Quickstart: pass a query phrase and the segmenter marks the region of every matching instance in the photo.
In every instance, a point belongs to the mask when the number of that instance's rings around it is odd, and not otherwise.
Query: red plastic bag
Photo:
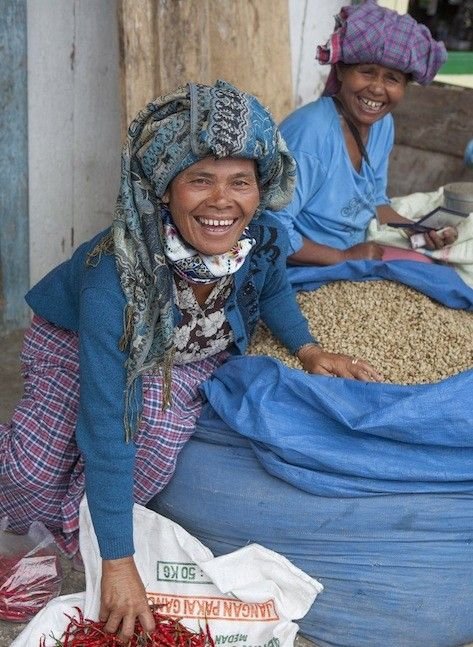
[[[56,545],[53,537],[43,524],[39,522],[32,522],[27,535],[19,535],[11,533],[6,530],[7,520],[3,519],[0,524],[0,619],[15,622],[27,622],[53,598],[59,595],[62,582],[62,570]]]

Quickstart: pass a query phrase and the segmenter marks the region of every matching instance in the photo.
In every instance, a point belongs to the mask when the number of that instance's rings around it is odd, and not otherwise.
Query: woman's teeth
[[[360,98],[360,102],[366,107],[370,110],[374,111],[378,111],[382,108],[383,104],[382,102],[373,101],[365,98]]]
[[[219,220],[203,218],[199,218],[198,221],[199,219],[200,224],[208,226],[217,227],[227,227],[232,225],[235,221],[234,219]]]

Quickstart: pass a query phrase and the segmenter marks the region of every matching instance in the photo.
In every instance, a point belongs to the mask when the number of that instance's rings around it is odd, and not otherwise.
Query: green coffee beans
[[[326,350],[364,358],[383,374],[387,383],[414,384],[435,382],[473,367],[473,313],[462,310],[455,310],[442,305],[419,292],[396,282],[380,280],[363,282],[339,281],[328,284],[313,292],[302,292],[297,295],[297,299],[314,335]],[[247,352],[252,355],[269,355],[279,359],[292,368],[301,368],[300,362],[287,351],[272,335],[262,323],[256,333]]]

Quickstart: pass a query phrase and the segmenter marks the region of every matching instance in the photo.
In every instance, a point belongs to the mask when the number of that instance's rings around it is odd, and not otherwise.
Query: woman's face
[[[403,99],[407,84],[407,77],[403,72],[376,64],[337,65],[337,75],[342,87],[336,95],[342,103],[348,115],[361,132],[365,131],[375,122],[393,110],[399,102]]]
[[[163,197],[163,201],[168,204],[173,220],[183,239],[190,245],[203,254],[210,255],[220,254],[228,251],[233,247],[252,218],[260,202],[260,193],[257,179],[255,161],[247,159],[229,158],[216,159],[208,157],[197,162],[180,173],[173,179]]]

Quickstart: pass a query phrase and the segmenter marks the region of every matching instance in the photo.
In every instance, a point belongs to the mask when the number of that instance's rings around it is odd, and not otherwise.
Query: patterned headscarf
[[[401,15],[392,10],[378,6],[375,0],[367,0],[359,5],[342,7],[340,12],[335,18],[335,30],[326,45],[317,47],[316,59],[322,64],[331,64],[332,66],[323,95],[330,96],[337,93],[340,88],[333,65],[339,61],[348,64],[376,63],[385,67],[401,71],[408,75],[421,85],[429,84],[447,58],[446,48],[442,42],[434,40],[428,28],[407,14]]]
[[[127,401],[126,426],[128,439],[137,421],[130,405],[136,377],[146,370],[161,369],[164,377],[163,405],[168,406],[170,399],[170,378],[173,354],[173,316],[172,275],[165,258],[163,242],[163,207],[161,199],[172,179],[179,173],[206,156],[221,158],[229,156],[256,160],[262,199],[258,211],[266,208],[276,210],[283,208],[291,199],[295,182],[295,164],[270,114],[255,97],[240,91],[228,83],[219,80],[212,86],[189,84],[148,104],[131,123],[122,153],[121,184],[112,228],[114,249],[121,285],[127,300],[124,335],[120,347],[130,349],[127,364]]]

